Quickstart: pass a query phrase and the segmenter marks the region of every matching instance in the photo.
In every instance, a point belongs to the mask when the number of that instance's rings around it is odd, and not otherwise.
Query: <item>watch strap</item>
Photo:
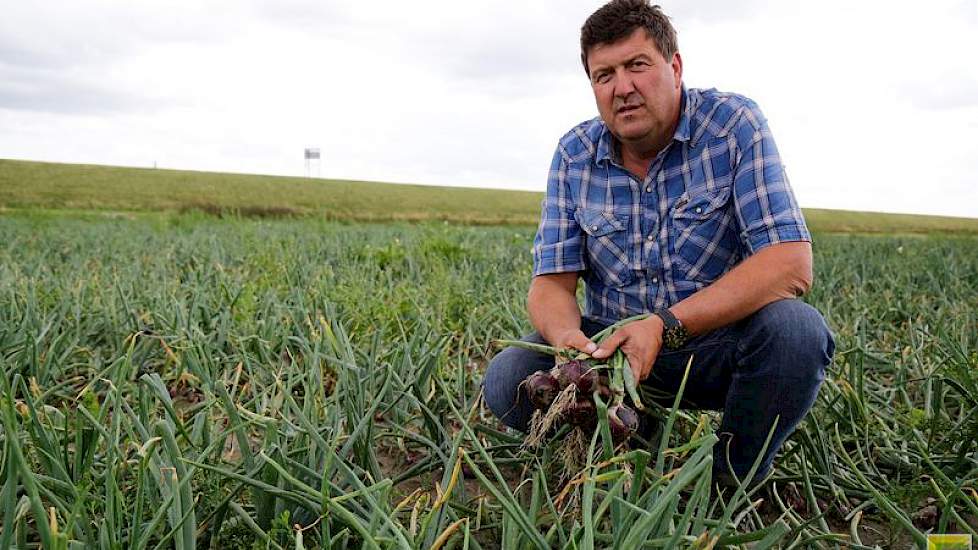
[[[676,327],[681,326],[681,322],[676,318],[668,308],[659,308],[653,312],[654,314],[662,319],[665,327],[667,330],[672,329]]]
[[[677,349],[683,347],[688,339],[688,331],[669,309],[665,308],[661,308],[654,311],[654,314],[662,319],[664,325],[663,334],[663,345],[668,349]]]

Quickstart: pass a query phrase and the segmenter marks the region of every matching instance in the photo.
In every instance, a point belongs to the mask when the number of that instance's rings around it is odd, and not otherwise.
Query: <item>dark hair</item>
[[[590,77],[587,59],[587,54],[592,47],[599,44],[610,44],[627,37],[638,28],[644,28],[660,52],[668,62],[678,49],[677,34],[669,19],[658,5],[650,5],[648,0],[611,0],[592,14],[586,21],[581,30],[581,59],[585,70]]]

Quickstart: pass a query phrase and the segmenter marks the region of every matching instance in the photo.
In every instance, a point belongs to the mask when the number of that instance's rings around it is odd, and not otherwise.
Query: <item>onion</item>
[[[555,366],[550,372],[557,381],[560,388],[564,388],[570,384],[574,384],[581,393],[588,395],[594,390],[595,386],[598,382],[598,374],[589,361],[573,360],[568,362]]]
[[[586,365],[582,371],[577,383],[578,390],[583,394],[590,395],[599,381],[598,372],[589,365]]]
[[[609,423],[613,439],[618,442],[625,440],[637,430],[639,423],[639,419],[637,413],[631,408],[624,404],[619,404],[610,406],[608,413]]]
[[[539,371],[530,375],[525,381],[527,394],[534,408],[539,409],[548,409],[560,391],[560,387],[557,380],[548,372],[544,371]]]
[[[593,401],[589,396],[576,401],[565,409],[563,416],[567,423],[573,426],[579,427],[587,431],[593,429],[597,423],[596,407]]]
[[[552,368],[550,372],[552,376],[556,379],[560,388],[562,389],[571,384],[577,385],[584,367],[583,363],[577,360],[573,360],[568,362],[560,364]]]

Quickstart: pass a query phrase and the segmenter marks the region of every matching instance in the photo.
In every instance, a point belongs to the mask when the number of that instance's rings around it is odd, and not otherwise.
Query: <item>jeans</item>
[[[799,300],[780,300],[768,305],[741,321],[690,339],[682,349],[660,351],[649,377],[642,382],[664,396],[656,401],[670,407],[678,390],[689,358],[693,359],[681,404],[681,408],[723,410],[719,441],[714,450],[714,475],[729,476],[730,469],[742,479],[755,462],[775,421],[774,433],[755,477],[756,481],[769,473],[776,453],[813,404],[835,349],[833,337],[822,316],[816,309]],[[551,356],[517,348],[507,348],[491,360],[484,378],[484,395],[487,406],[506,425],[525,432],[533,410],[519,387],[520,382],[535,371],[549,369],[555,363]],[[607,326],[584,318],[581,331],[590,336]],[[532,333],[523,340],[545,343],[538,333]]]

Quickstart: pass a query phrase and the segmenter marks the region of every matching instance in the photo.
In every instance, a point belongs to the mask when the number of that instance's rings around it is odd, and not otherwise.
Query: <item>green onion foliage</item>
[[[563,464],[564,436],[531,451],[492,417],[480,402],[481,377],[496,338],[514,338],[530,330],[524,311],[533,228],[521,226],[463,227],[436,223],[364,225],[306,219],[262,220],[183,215],[145,219],[15,215],[0,220],[0,548],[475,548],[860,547],[913,545],[930,532],[972,532],[978,512],[976,441],[978,437],[978,241],[971,237],[887,237],[816,235],[816,286],[806,298],[824,313],[837,336],[838,352],[812,413],[786,444],[766,488],[710,491],[717,414],[674,409],[642,395],[660,427],[648,443],[614,448],[599,430],[583,441],[579,466],[569,471]],[[930,504],[938,510],[929,522],[918,512]]]

